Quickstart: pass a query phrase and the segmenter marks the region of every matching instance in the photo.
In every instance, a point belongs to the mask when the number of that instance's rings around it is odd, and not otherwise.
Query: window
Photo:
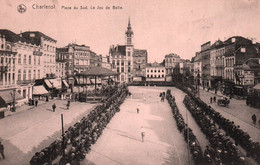
[[[131,54],[132,53],[128,52],[128,56],[131,56]]]
[[[158,70],[154,70],[155,74],[157,71]]]
[[[23,80],[26,80],[26,68],[23,73]]]
[[[117,60],[117,65],[119,65],[119,60]]]
[[[18,54],[18,64],[21,64],[21,54]]]
[[[34,56],[34,65],[36,65],[36,60],[37,56]]]
[[[26,64],[26,60],[27,56],[25,55],[24,54],[23,64]]]
[[[33,73],[33,78],[35,81],[36,77],[36,70],[34,70]]]
[[[121,67],[121,71],[123,74],[124,71],[124,67]]]
[[[158,78],[160,78],[160,75],[158,75]]]
[[[147,72],[149,72],[149,69],[147,69]]]
[[[38,65],[40,65],[40,55],[38,58]]]
[[[13,85],[15,82],[14,83],[15,78],[15,73],[12,74]]]
[[[22,80],[21,79],[21,69],[19,69],[18,72],[18,81]]]
[[[131,68],[129,66],[128,68],[128,72],[130,73],[131,72]]]
[[[160,70],[158,70],[158,73],[160,73]]]
[[[153,70],[150,71],[153,72]]]
[[[29,64],[31,64],[31,55],[29,55]]]
[[[164,75],[161,76],[164,77]]]
[[[4,61],[4,57],[1,57],[1,63],[2,65]]]
[[[161,71],[164,72],[164,70]]]
[[[131,61],[128,61],[128,65],[131,65]]]
[[[40,79],[40,70],[38,70],[38,79]]]
[[[121,61],[121,65],[123,66],[124,65],[124,61],[122,59]]]
[[[119,67],[117,67],[117,72],[119,72]]]
[[[28,70],[28,80],[31,80],[31,70]]]

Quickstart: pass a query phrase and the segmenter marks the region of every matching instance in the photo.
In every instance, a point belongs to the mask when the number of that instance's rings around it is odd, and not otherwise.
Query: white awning
[[[50,88],[52,88],[52,84],[50,83],[49,79],[45,79],[44,81],[46,85]]]
[[[69,87],[68,83],[64,80],[62,80],[62,81],[67,88]]]
[[[48,91],[44,88],[45,87],[41,85],[39,86],[33,86],[33,95],[41,95],[48,94]]]
[[[51,86],[52,84],[54,88],[59,89],[61,88],[61,82],[60,82],[56,79],[49,79]]]

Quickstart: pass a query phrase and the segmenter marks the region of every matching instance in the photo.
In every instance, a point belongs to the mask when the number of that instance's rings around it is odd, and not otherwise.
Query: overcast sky
[[[110,45],[125,44],[125,32],[127,27],[128,19],[130,16],[134,37],[134,45],[136,49],[148,49],[148,62],[161,62],[166,54],[172,53],[176,53],[184,59],[190,59],[194,56],[196,51],[200,51],[200,45],[209,41],[214,42],[218,39],[224,40],[232,36],[240,35],[246,37],[255,38],[255,41],[260,42],[260,15],[259,4],[260,0],[173,0],[76,0],[0,0],[0,28],[11,30],[16,33],[23,31],[33,30],[40,31],[58,41],[57,46],[61,47],[73,42],[81,44],[89,45],[91,49],[98,54],[107,55],[109,50]],[[103,10],[64,10],[60,8],[63,6],[89,6],[99,6],[105,7]],[[55,4],[56,10],[36,10],[32,9],[32,4],[45,5]],[[17,11],[18,4],[25,4],[28,10],[22,14]],[[120,6],[124,9],[118,10],[105,10],[106,6]]]

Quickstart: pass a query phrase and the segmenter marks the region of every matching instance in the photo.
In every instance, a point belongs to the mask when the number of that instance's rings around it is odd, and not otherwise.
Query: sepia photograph
[[[260,165],[260,0],[92,0],[0,0],[0,165],[6,165]]]

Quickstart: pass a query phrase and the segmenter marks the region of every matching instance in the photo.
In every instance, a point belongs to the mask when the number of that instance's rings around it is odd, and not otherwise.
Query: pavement
[[[225,118],[232,120],[235,124],[240,126],[240,128],[247,132],[255,142],[260,142],[260,126],[257,122],[257,124],[253,124],[251,117],[254,113],[258,119],[256,120],[260,120],[260,109],[254,108],[246,105],[246,101],[244,100],[235,99],[231,99],[229,104],[228,107],[223,107],[219,106],[215,103],[210,104],[210,97],[212,97],[216,96],[217,100],[223,96],[219,91],[217,95],[216,95],[211,91],[207,92],[206,90],[200,89],[200,98],[206,103],[222,114]]]
[[[0,120],[0,138],[5,148],[4,152],[6,157],[4,160],[0,160],[1,165],[18,165],[28,164],[33,155],[37,152],[51,144],[54,140],[61,136],[61,114],[63,114],[64,122],[64,130],[78,121],[84,116],[88,114],[97,104],[93,104],[76,102],[72,102],[69,110],[66,109],[67,100],[51,100],[47,103],[42,102],[36,107],[29,107],[25,105],[17,109],[17,112],[13,113],[10,115]],[[52,105],[55,101],[57,107],[55,112],[52,112]]]

